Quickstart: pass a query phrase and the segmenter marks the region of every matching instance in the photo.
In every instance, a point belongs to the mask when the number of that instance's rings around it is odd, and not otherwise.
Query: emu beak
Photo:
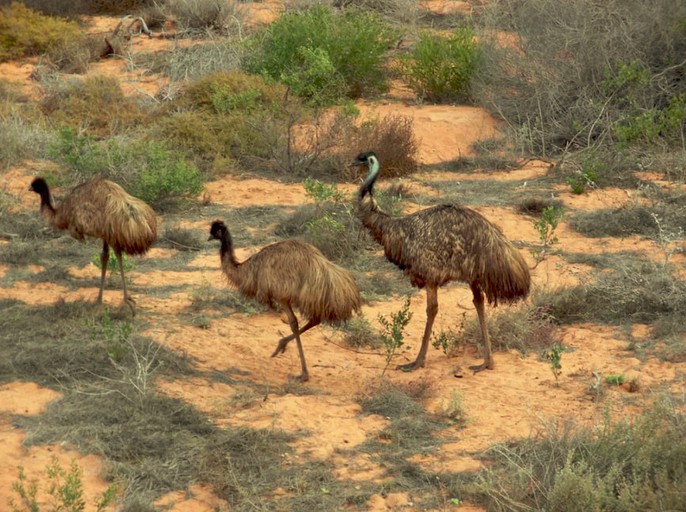
[[[210,234],[210,235],[207,240],[208,241],[212,241],[214,239],[213,235]]]

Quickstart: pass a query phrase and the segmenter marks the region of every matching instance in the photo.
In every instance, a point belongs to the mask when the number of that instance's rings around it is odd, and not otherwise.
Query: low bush
[[[133,141],[125,139],[109,139],[105,141],[98,141],[90,137],[76,134],[70,129],[61,130],[59,141],[52,146],[53,158],[72,171],[72,182],[79,182],[97,176],[105,177],[118,182],[130,193],[154,205],[166,199],[197,195],[202,189],[203,177],[197,168],[187,162],[183,155],[158,142],[141,140]]]
[[[471,79],[478,66],[479,58],[479,47],[473,31],[467,28],[457,28],[451,35],[445,37],[429,32],[422,32],[416,45],[407,57],[403,58],[401,67],[405,78],[411,87],[421,99],[440,103],[468,100],[470,95]]]
[[[99,137],[103,137],[123,132],[130,128],[150,121],[151,110],[135,99],[125,96],[116,77],[97,75],[53,85],[41,101],[40,106],[43,113],[58,127],[66,127]]]
[[[52,48],[59,47],[80,40],[82,36],[78,23],[43,15],[30,9],[20,2],[13,2],[8,6],[0,7],[0,62],[23,57],[43,54]]]
[[[686,508],[686,484],[683,478],[683,462],[686,457],[686,422],[680,405],[669,399],[662,399],[648,412],[629,421],[606,422],[597,428],[582,428],[569,421],[549,425],[542,433],[522,441],[492,446],[486,455],[494,461],[476,476],[474,484],[470,490],[471,498],[491,510],[527,511],[532,510],[566,511],[615,510],[652,510],[659,511],[680,510]]]
[[[239,30],[242,22],[243,14],[242,8],[238,1],[216,0],[166,0],[163,5],[163,10],[168,13],[170,18],[174,19],[179,29],[183,31],[201,31],[210,30],[226,34],[232,26]]]
[[[387,88],[386,77],[382,65],[386,50],[393,38],[391,29],[373,12],[351,9],[346,9],[338,13],[323,5],[315,5],[305,10],[286,13],[269,26],[265,34],[255,37],[250,44],[251,50],[246,60],[246,68],[253,73],[262,74],[286,83],[295,94],[305,97],[314,104],[327,105],[341,100],[346,97],[355,98],[368,91],[381,91]]]

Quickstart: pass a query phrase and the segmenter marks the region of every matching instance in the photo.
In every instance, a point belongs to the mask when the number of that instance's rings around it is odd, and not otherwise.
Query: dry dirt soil
[[[450,359],[438,350],[430,349],[426,368],[410,373],[389,370],[385,377],[395,382],[430,381],[429,411],[439,411],[459,395],[467,419],[460,431],[445,432],[450,439],[437,454],[418,460],[424,466],[452,472],[477,470],[483,462],[476,457],[494,443],[529,436],[551,419],[572,417],[581,424],[593,425],[609,410],[616,419],[637,414],[651,401],[651,391],[666,385],[682,393],[684,364],[665,363],[656,359],[638,360],[627,348],[627,333],[618,328],[592,323],[559,328],[559,339],[571,350],[564,354],[562,373],[556,386],[549,363],[535,354],[524,357],[516,351],[495,353],[496,369],[475,374],[462,369],[481,360],[473,347]],[[321,326],[302,337],[312,379],[306,385],[314,393],[259,397],[235,410],[232,398],[238,391],[230,385],[197,378],[158,382],[159,392],[186,400],[218,424],[273,428],[294,433],[308,433],[296,439],[292,454],[334,461],[341,479],[383,478],[383,470],[367,457],[345,458],[336,448],[351,448],[371,438],[388,422],[383,416],[361,415],[358,397],[376,384],[386,363],[382,351],[355,351],[343,345],[340,331]],[[206,330],[182,322],[177,315],[191,303],[193,292],[203,286],[220,292],[226,288],[215,246],[199,253],[185,271],[130,271],[131,289],[138,305],[138,319],[155,313],[155,321],[145,334],[170,349],[186,353],[203,370],[224,372],[240,368],[257,384],[279,388],[300,370],[295,346],[279,357],[269,358],[278,338],[289,332],[278,313],[234,314],[213,320]],[[24,447],[25,433],[12,426],[11,415],[37,415],[59,394],[27,381],[0,385],[0,510],[4,507],[20,465],[30,474],[39,474],[55,456],[66,468],[73,459],[84,469],[84,485],[88,503],[108,486],[100,477],[103,462],[93,455],[84,455],[65,445]],[[472,154],[474,141],[498,137],[499,123],[484,110],[471,106],[417,105],[407,91],[394,90],[382,101],[357,103],[363,115],[393,113],[411,116],[420,145],[420,163],[437,164]],[[285,184],[266,179],[226,176],[205,185],[211,203],[234,207],[266,205],[297,206],[308,202],[302,184]],[[628,250],[656,254],[654,243],[637,237],[620,239],[586,238],[568,228],[563,220],[558,229],[558,246],[567,251],[597,253]],[[98,290],[88,284],[73,290],[46,283],[38,285],[17,281],[12,288],[0,288],[0,296],[42,306],[61,300],[95,300]],[[532,270],[533,293],[576,284],[592,278],[591,269],[551,255]],[[426,180],[523,181],[543,176],[551,170],[548,162],[529,161],[509,172],[431,173],[404,180],[410,190]],[[462,314],[475,315],[468,286],[454,282],[439,291],[439,312],[433,332],[458,328]],[[635,199],[621,189],[605,188],[574,196],[565,185],[552,191],[569,212],[619,207]],[[505,207],[480,206],[475,208],[500,227],[513,242],[535,245],[540,241],[530,218]],[[89,73],[117,73],[129,94],[156,94],[162,78],[127,71],[125,62],[115,59],[95,63]],[[0,188],[17,198],[21,207],[38,212],[38,198],[26,190],[36,172],[33,167],[21,165],[0,172]],[[175,512],[216,510],[223,504],[206,489],[197,487],[158,500]],[[425,320],[425,293],[414,294],[410,304],[414,315],[407,329],[408,349],[395,362],[407,362],[416,355]],[[641,390],[631,394],[624,386],[609,389],[600,404],[587,391],[595,379],[593,372],[640,378]],[[23,83],[29,92],[37,86],[28,78],[35,64],[34,60],[1,65],[1,75]],[[412,509],[408,494],[375,495],[368,504],[373,511]],[[387,315],[402,308],[404,296],[392,300],[364,304],[363,312],[376,328],[378,313]],[[74,279],[96,284],[100,272],[92,262],[77,262],[69,271]],[[117,278],[105,290],[104,305],[119,308],[122,296]],[[136,39],[132,51],[164,51],[165,40]],[[204,237],[213,218],[185,218],[184,227],[196,228]],[[186,285],[184,290],[164,297],[154,293],[156,287],[171,282]],[[275,4],[259,3],[255,15],[268,21]],[[261,247],[239,247],[236,255],[243,260]],[[646,326],[634,325],[631,330],[635,340],[646,335]],[[154,247],[149,257],[163,258],[172,250]],[[113,26],[117,20],[105,18],[97,20],[101,27]],[[534,258],[525,248],[521,251],[533,269]],[[341,190],[352,191],[358,184],[340,184]],[[482,510],[463,503],[458,510]],[[98,241],[89,241],[95,254],[99,249]],[[437,8],[446,8],[445,2],[436,2]],[[0,266],[0,276],[9,270]]]

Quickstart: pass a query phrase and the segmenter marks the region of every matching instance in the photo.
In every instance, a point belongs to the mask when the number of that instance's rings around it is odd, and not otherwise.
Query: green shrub
[[[39,55],[53,48],[61,46],[82,38],[81,32],[77,23],[42,15],[17,2],[13,2],[8,6],[0,7],[0,62],[32,55]]]
[[[392,40],[391,30],[372,12],[350,9],[337,13],[330,8],[322,5],[316,5],[306,10],[286,13],[270,25],[263,37],[251,40],[252,53],[246,60],[247,70],[287,83],[295,94],[305,97],[317,104],[327,104],[345,97],[358,97],[368,91],[381,91],[387,88],[386,78],[382,66],[387,47]]]
[[[40,105],[43,112],[55,125],[74,129],[95,136],[102,137],[122,132],[129,128],[149,122],[150,111],[135,99],[125,96],[116,77],[98,75],[87,77],[82,80],[72,80],[55,85],[42,100]]]
[[[179,153],[156,141],[134,141],[111,139],[99,141],[85,135],[77,135],[70,129],[61,130],[59,140],[53,145],[52,152],[57,162],[67,166],[73,173],[73,181],[81,181],[97,176],[105,177],[121,183],[130,193],[150,203],[157,203],[165,199],[198,194],[202,189],[203,178],[199,171]]]
[[[402,67],[404,75],[410,86],[418,95],[422,99],[437,102],[463,101],[469,97],[471,80],[478,65],[479,55],[479,47],[473,31],[468,28],[457,28],[450,36],[444,37],[428,32],[422,32],[416,45],[411,53],[403,60]]]
[[[267,83],[263,78],[236,71],[212,73],[190,83],[183,94],[179,99],[179,106],[185,109],[202,110],[217,114],[224,114],[237,110],[253,111],[257,109],[262,109],[278,111],[285,95],[285,88],[277,84]]]

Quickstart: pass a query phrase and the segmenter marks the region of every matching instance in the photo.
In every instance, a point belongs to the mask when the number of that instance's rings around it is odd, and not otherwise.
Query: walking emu
[[[304,382],[310,379],[301,342],[300,335],[323,322],[336,323],[348,320],[354,312],[360,310],[360,297],[358,287],[349,272],[328,260],[316,247],[297,239],[291,239],[268,245],[243,262],[238,262],[235,256],[230,233],[224,222],[217,220],[211,224],[209,240],[220,240],[220,257],[222,269],[231,283],[244,295],[272,308],[280,307],[287,315],[292,333],[279,341],[272,357],[284,352],[288,343],[296,339],[302,370],[299,379]],[[293,310],[297,308],[308,321],[301,329]]]
[[[420,350],[415,362],[398,367],[409,371],[424,366],[433,323],[438,310],[437,288],[451,281],[467,282],[470,286],[481,329],[484,352],[484,363],[470,368],[476,371],[494,368],[484,306],[484,293],[490,304],[495,306],[500,302],[512,303],[527,296],[530,288],[530,273],[523,257],[494,224],[475,211],[461,206],[445,204],[426,209],[403,217],[392,217],[380,210],[373,196],[373,187],[380,170],[379,160],[373,151],[359,154],[352,165],[368,165],[369,172],[359,191],[358,214],[363,224],[371,233],[375,240],[383,246],[386,257],[409,276],[413,286],[427,289],[427,320]]]
[[[100,259],[102,264],[100,288],[97,301],[102,302],[104,282],[109,258],[109,248],[112,248],[117,258],[122,279],[124,299],[135,316],[135,301],[128,295],[122,261],[122,252],[131,255],[144,255],[156,239],[157,233],[155,213],[151,207],[141,200],[130,195],[119,185],[110,181],[98,178],[75,187],[61,202],[58,209],[54,208],[49,187],[43,178],[38,177],[34,179],[29,189],[41,196],[40,212],[52,227],[59,229],[67,229],[72,237],[82,242],[86,236],[99,238],[104,242]]]

